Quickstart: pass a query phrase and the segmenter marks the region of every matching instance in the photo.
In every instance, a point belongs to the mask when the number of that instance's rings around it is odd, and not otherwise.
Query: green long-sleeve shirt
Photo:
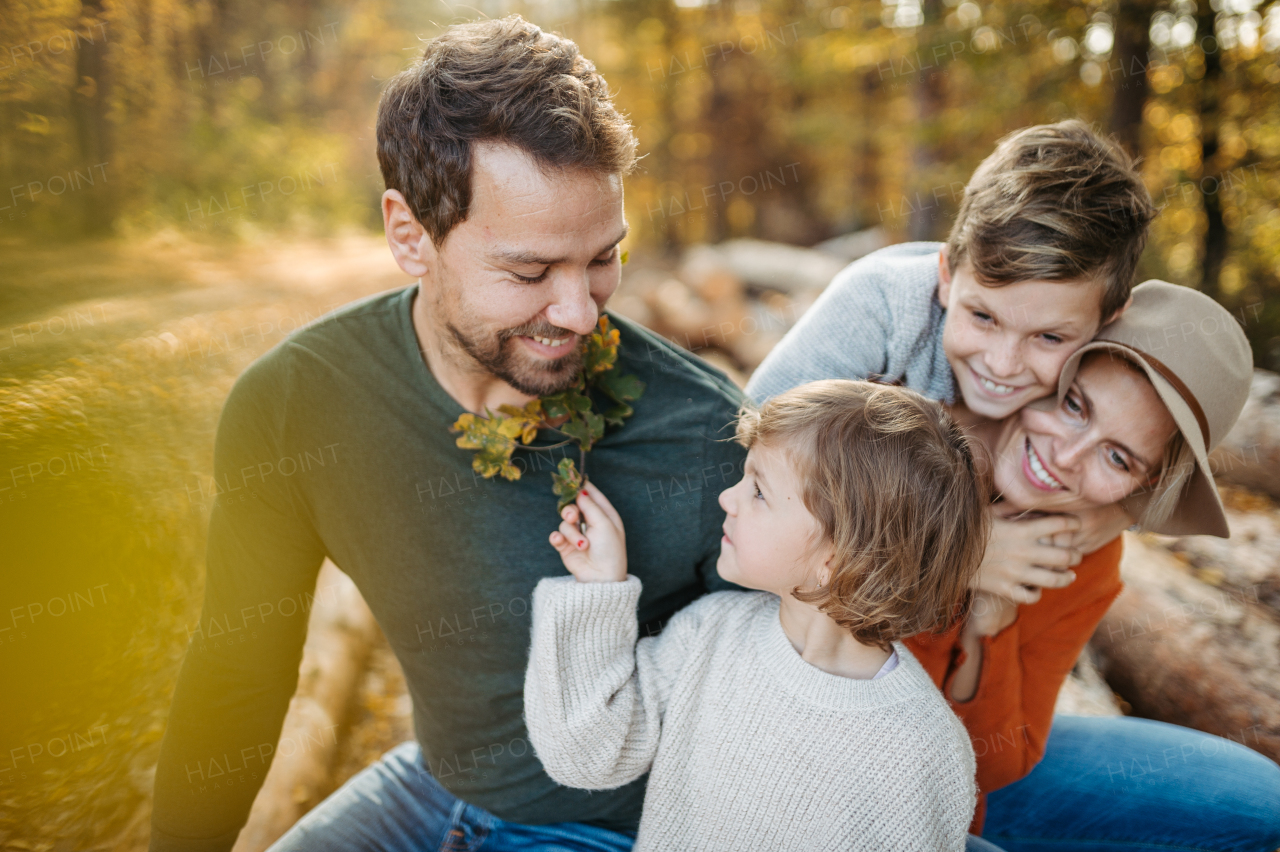
[[[458,448],[449,427],[465,410],[440,387],[422,358],[410,316],[416,285],[354,303],[288,338],[249,367],[232,389],[218,427],[204,607],[180,674],[156,778],[152,850],[230,850],[266,774],[297,679],[309,608],[320,564],[326,555],[355,580],[404,669],[413,704],[416,735],[432,774],[453,794],[506,820],[535,824],[582,820],[618,830],[637,829],[645,778],[611,791],[593,793],[559,786],[545,774],[528,741],[521,698],[530,642],[530,595],[539,579],[566,573],[547,536],[559,524],[549,472],[572,447],[515,454],[521,480],[483,479],[471,470],[472,451]],[[716,495],[739,479],[746,451],[728,439],[742,395],[721,373],[642,327],[609,313],[622,335],[617,368],[648,385],[624,427],[612,427],[587,457],[587,473],[616,506],[626,526],[629,570],[645,583],[638,613],[645,630],[656,631],[669,615],[709,590],[735,587],[715,574],[723,516]],[[559,435],[541,431],[534,446],[557,443]]]

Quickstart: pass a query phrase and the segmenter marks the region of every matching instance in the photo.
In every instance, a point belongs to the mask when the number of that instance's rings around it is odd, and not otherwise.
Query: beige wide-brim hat
[[[1090,352],[1110,351],[1141,367],[1168,410],[1195,457],[1196,467],[1169,519],[1149,531],[1174,535],[1205,534],[1229,538],[1229,529],[1207,457],[1235,424],[1249,395],[1253,371],[1252,352],[1241,326],[1226,309],[1199,291],[1153,279],[1134,287],[1131,307],[1067,360],[1059,379],[1058,404],[1062,402],[1076,374],[1082,358]],[[1152,497],[1150,489],[1142,489],[1119,501],[1131,517],[1140,518]]]

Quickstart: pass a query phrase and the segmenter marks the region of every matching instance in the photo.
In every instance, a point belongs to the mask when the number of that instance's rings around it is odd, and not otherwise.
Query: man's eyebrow
[[[1144,472],[1148,472],[1152,470],[1152,465],[1146,460],[1123,443],[1122,442],[1113,440],[1112,442],[1116,444],[1135,460],[1143,467]],[[1094,409],[1090,399],[1084,388],[1083,383],[1077,381],[1076,384],[1086,408],[1091,413]]]
[[[563,257],[556,258],[542,256],[532,251],[509,248],[496,247],[488,252],[489,256],[493,259],[516,265],[540,265],[549,266],[565,261]],[[629,226],[625,225],[622,231],[617,238],[600,251],[596,253],[597,255],[615,248],[629,234]]]

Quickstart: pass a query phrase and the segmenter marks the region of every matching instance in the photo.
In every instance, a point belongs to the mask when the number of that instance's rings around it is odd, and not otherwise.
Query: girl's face
[[[1062,403],[1047,411],[1026,407],[1004,423],[995,446],[995,486],[1006,502],[1018,510],[1066,511],[1110,505],[1155,480],[1160,471],[1165,446],[1176,431],[1174,420],[1146,377],[1136,368],[1106,354],[1086,357]]]
[[[756,441],[748,453],[742,480],[719,494],[719,503],[726,513],[717,570],[720,576],[743,587],[774,592],[785,599],[796,586],[811,590],[820,580],[825,584],[829,578],[821,574],[824,563],[831,553],[830,546],[811,551],[812,545],[821,535],[820,524],[806,509],[786,450]]]

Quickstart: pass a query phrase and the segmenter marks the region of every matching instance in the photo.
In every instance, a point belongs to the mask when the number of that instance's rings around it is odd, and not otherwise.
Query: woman
[[[1017,549],[1018,524],[1003,524],[997,533],[970,619],[942,636],[915,636],[908,643],[967,726],[978,758],[978,783],[984,795],[971,830],[1009,852],[1044,847],[1065,851],[1126,849],[1271,850],[1280,844],[1280,766],[1244,746],[1177,726],[1142,719],[1052,717],[1060,686],[1112,600],[1120,593],[1120,538],[1090,553],[1043,592],[996,594],[1014,578],[1037,584],[1044,573],[1019,575],[1001,555]],[[1227,311],[1199,292],[1153,280],[1134,289],[1131,308],[1065,363],[1057,397],[1032,404],[1004,422],[975,424],[970,433],[990,451],[1002,516],[1033,512],[1086,513],[1117,505],[1144,529],[1171,534],[1229,534],[1206,456],[1234,424],[1248,394],[1252,357],[1242,331]]]

